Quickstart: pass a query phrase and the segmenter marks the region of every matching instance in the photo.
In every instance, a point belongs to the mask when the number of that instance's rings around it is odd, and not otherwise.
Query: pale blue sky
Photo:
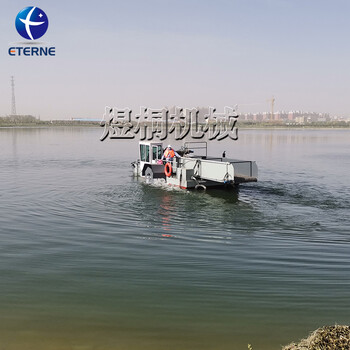
[[[0,115],[9,114],[11,109],[10,75],[15,75],[16,85],[17,113],[39,115],[44,119],[64,119],[74,117],[101,117],[105,105],[136,108],[142,105],[155,108],[176,105],[184,107],[215,106],[220,110],[226,105],[239,104],[241,112],[268,111],[267,99],[276,96],[276,110],[302,110],[328,112],[334,115],[350,116],[349,84],[350,80],[350,51],[349,47],[350,21],[350,0],[231,0],[201,1],[197,0],[99,1],[41,1],[3,0],[0,16],[0,40],[1,50],[0,81]],[[23,41],[16,31],[14,24],[17,13],[28,5],[38,6],[45,11],[49,19],[49,28],[42,40],[56,47],[56,57],[10,57],[7,51],[10,43]]]

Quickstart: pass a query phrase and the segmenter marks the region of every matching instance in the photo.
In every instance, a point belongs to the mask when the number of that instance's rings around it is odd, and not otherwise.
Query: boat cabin
[[[147,163],[151,163],[156,164],[158,160],[162,159],[163,153],[163,148],[162,143],[146,142],[140,142],[139,145],[139,158],[141,162]]]

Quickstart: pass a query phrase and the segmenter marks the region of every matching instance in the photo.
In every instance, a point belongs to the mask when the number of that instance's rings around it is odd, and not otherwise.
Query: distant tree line
[[[98,126],[101,124],[95,121],[81,120],[47,120],[43,121],[38,118],[31,115],[7,115],[9,116],[0,117],[0,127],[23,126],[94,126]],[[322,122],[311,122],[303,124],[292,121],[286,122],[281,120],[267,121],[261,121],[243,120],[238,117],[238,127],[251,127],[258,128],[281,127],[301,128],[306,127],[318,127],[331,128],[335,127],[350,128],[350,122],[346,121],[337,121],[333,120]],[[137,123],[133,121],[133,125]],[[200,125],[204,123],[200,121]],[[145,124],[152,124],[146,122]]]
[[[43,121],[38,118],[31,115],[7,115],[9,116],[0,117],[0,126],[4,127],[5,126],[38,126],[36,125],[47,126],[99,126],[99,122],[84,121],[66,120],[47,120]]]
[[[0,125],[3,124],[15,125],[22,124],[39,124],[41,123],[40,119],[35,117],[31,115],[8,115],[10,116],[0,117]]]

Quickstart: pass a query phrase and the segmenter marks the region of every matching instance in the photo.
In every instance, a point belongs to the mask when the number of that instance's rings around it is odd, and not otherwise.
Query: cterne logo
[[[34,40],[41,38],[47,31],[49,23],[46,13],[38,7],[30,6],[22,9],[16,16],[15,25],[17,31],[21,36],[29,41],[27,42],[15,43],[16,46],[10,46],[7,53],[11,56],[55,56],[55,46],[48,47],[44,46],[46,44],[42,42],[37,42]]]
[[[23,9],[18,13],[16,18],[15,25],[18,32],[23,38],[30,40],[35,40],[43,36],[46,32],[48,28],[48,18],[44,11],[37,7],[30,6]]]

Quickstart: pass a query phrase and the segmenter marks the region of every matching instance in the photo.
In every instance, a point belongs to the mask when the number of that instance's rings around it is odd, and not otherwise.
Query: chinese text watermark
[[[187,136],[197,139],[201,139],[207,134],[209,140],[222,140],[228,137],[233,140],[238,140],[238,130],[236,126],[238,115],[235,109],[231,107],[225,107],[223,113],[217,113],[215,108],[211,107],[198,109],[200,108],[184,109],[179,107],[156,109],[141,107],[139,113],[132,119],[132,110],[128,108],[123,109],[119,108],[106,106],[103,118],[100,124],[105,129],[100,139],[102,141],[108,137],[111,139],[133,139],[137,133],[141,140],[152,140],[154,137],[160,140],[165,140],[169,134],[173,133],[176,140],[181,140]]]

